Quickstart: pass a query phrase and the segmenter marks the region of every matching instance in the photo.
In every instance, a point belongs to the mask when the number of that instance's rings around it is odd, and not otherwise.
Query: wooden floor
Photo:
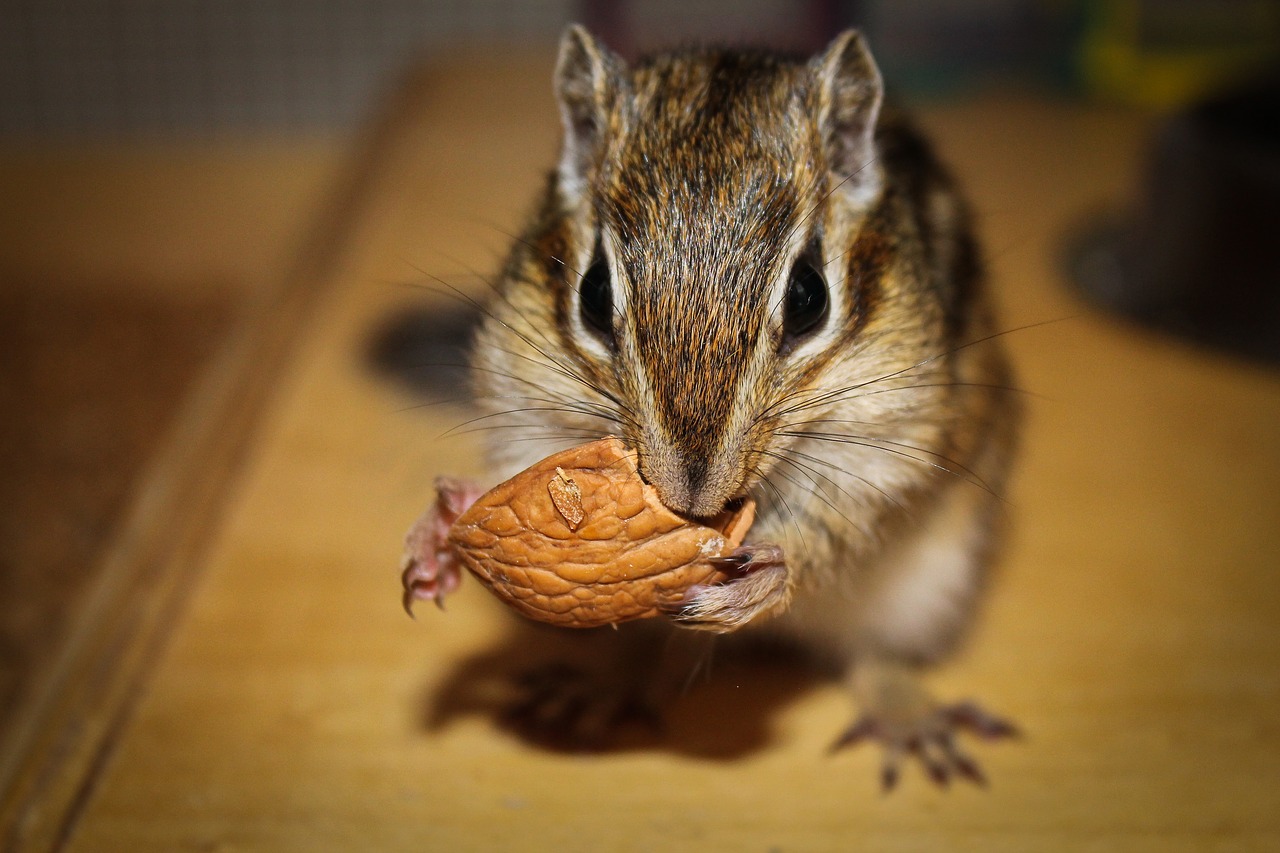
[[[591,757],[550,752],[523,742],[499,723],[505,676],[539,654],[504,610],[471,583],[441,613],[424,607],[414,622],[399,611],[397,565],[401,536],[427,501],[435,474],[477,472],[476,448],[466,435],[441,438],[466,412],[450,404],[427,407],[368,369],[369,338],[397,311],[445,305],[420,269],[478,289],[467,269],[491,270],[553,155],[556,133],[546,57],[506,66],[461,65],[421,78],[395,107],[356,192],[326,233],[324,264],[296,274],[317,284],[278,360],[243,465],[210,529],[154,556],[163,595],[132,589],[127,626],[105,593],[86,614],[81,647],[69,653],[54,700],[6,767],[5,829],[15,849],[126,850],[714,849],[781,850],[1276,849],[1280,844],[1280,441],[1280,375],[1137,330],[1097,313],[1067,293],[1057,272],[1063,236],[1096,209],[1126,197],[1146,123],[1130,115],[1010,95],[929,109],[924,117],[978,203],[1006,327],[1058,320],[1009,335],[1033,412],[1012,500],[1017,526],[983,623],[967,653],[931,681],[942,696],[974,696],[1017,720],[1027,735],[1017,743],[975,746],[992,786],[939,791],[911,772],[891,797],[877,792],[877,756],[866,748],[828,756],[825,749],[852,711],[839,688],[767,666],[728,666],[672,708],[668,740]],[[175,477],[200,479],[201,467],[188,459]]]
[[[197,379],[233,325],[233,299],[166,299],[133,291],[105,293],[98,287],[72,293],[42,281],[6,281],[0,291],[0,508],[0,708],[0,735],[6,731],[11,715],[35,687],[72,627],[70,623],[124,516],[135,486],[146,478],[146,464]]]
[[[139,495],[156,484],[157,450],[175,430],[192,395],[208,398],[207,373],[233,349],[251,309],[279,284],[322,194],[329,189],[347,148],[334,139],[289,141],[47,144],[42,146],[6,141],[0,152],[0,411],[0,754],[7,756],[20,708],[30,712],[68,640],[76,633],[89,592],[105,580],[108,554],[118,550]]]

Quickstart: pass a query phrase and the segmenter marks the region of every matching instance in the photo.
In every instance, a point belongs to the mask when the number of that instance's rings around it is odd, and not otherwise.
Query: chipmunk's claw
[[[411,562],[401,573],[403,587],[402,604],[405,611],[411,618],[416,618],[413,607],[416,602],[429,599],[442,611],[446,610],[444,602],[445,597],[457,588],[461,580],[460,568],[452,557],[441,557],[437,555],[432,566],[425,562]]]
[[[783,566],[785,562],[781,547],[773,544],[742,545],[729,554],[709,559],[709,563],[726,574],[743,574],[760,569],[775,566]]]
[[[995,740],[1020,737],[1021,732],[1013,723],[990,713],[972,701],[965,701],[944,707],[943,712],[953,727],[966,729],[986,740]]]

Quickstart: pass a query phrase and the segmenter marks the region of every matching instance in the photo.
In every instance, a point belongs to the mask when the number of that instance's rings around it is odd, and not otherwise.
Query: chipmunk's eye
[[[805,253],[795,264],[791,272],[783,307],[783,323],[781,349],[784,353],[793,348],[807,335],[815,331],[827,316],[829,301],[826,282],[812,253]]]
[[[613,339],[613,304],[610,271],[607,263],[598,249],[590,265],[582,276],[579,285],[580,313],[584,325],[598,333],[610,344]]]

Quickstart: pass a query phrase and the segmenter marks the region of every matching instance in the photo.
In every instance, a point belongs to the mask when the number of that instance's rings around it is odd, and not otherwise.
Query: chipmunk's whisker
[[[994,497],[1000,497],[991,487],[976,474],[966,467],[944,455],[909,444],[849,434],[802,431],[785,431],[780,434],[798,438],[811,439],[817,441],[858,446],[908,459],[961,480],[981,489]],[[912,450],[942,460],[937,463],[931,459],[914,455],[907,450]]]
[[[779,467],[775,467],[771,473],[782,478],[795,487],[799,493],[815,497],[830,509],[853,529],[858,530],[868,537],[872,532],[860,521],[856,522],[838,505],[834,502],[829,492],[839,492],[855,504],[866,503],[844,489],[830,477],[817,470],[813,466],[793,458],[785,451],[767,451],[764,455],[774,459],[780,465],[790,466],[798,474],[803,476],[808,482],[801,482],[796,476]]]

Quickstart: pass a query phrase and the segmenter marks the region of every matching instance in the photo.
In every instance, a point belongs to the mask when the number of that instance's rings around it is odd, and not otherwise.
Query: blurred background
[[[470,44],[550,47],[567,21],[584,21],[624,55],[691,40],[758,43],[811,51],[844,26],[857,25],[869,35],[883,69],[899,91],[938,97],[991,81],[1051,87],[1059,92],[1159,107],[1179,104],[1275,54],[1276,5],[1266,0],[814,0],[602,2],[563,0],[451,2],[420,0],[251,0],[147,2],[143,0],[8,0],[0,10],[0,129],[9,140],[96,139],[130,137],[195,138],[344,133],[361,124],[406,70],[425,58]]]
[[[757,42],[809,52],[851,24],[865,30],[893,90],[912,103],[930,105],[1001,93],[1086,103],[1151,117],[1150,173],[1134,173],[1132,203],[1063,233],[1063,283],[1126,313],[1262,359],[1275,356],[1278,184],[1276,83],[1267,73],[1280,43],[1280,6],[1270,0],[669,0],[609,3],[584,0],[6,0],[0,4],[0,680],[0,725],[72,628],[67,621],[155,466],[154,451],[252,307],[303,266],[324,214],[352,181],[361,140],[414,70],[462,53],[478,61],[519,51],[549,55],[565,22],[584,21],[624,55],[683,41]],[[1220,270],[1221,242],[1204,247],[1188,233],[1231,239],[1240,272],[1212,276],[1223,315],[1206,322],[1201,268]]]

